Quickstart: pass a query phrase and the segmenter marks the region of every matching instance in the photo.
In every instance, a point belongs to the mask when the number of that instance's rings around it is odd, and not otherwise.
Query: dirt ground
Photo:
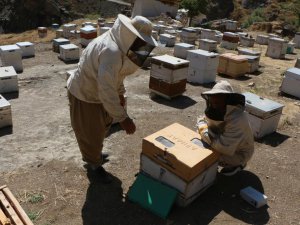
[[[150,99],[148,90],[149,70],[140,70],[126,79],[129,115],[136,121],[137,129],[135,135],[129,136],[117,126],[112,127],[111,133],[105,142],[104,151],[111,154],[110,159],[104,166],[114,177],[114,182],[109,185],[102,185],[94,174],[86,172],[81,161],[79,150],[70,124],[66,91],[66,71],[75,68],[77,64],[66,64],[58,59],[57,54],[52,51],[50,42],[46,41],[42,43],[36,43],[36,57],[23,60],[24,72],[19,75],[19,93],[4,95],[11,102],[13,118],[13,129],[0,129],[0,185],[7,184],[36,225],[76,225],[82,224],[86,225],[149,224],[157,225],[164,224],[188,224],[192,225],[209,224],[300,224],[300,182],[299,178],[300,168],[299,160],[300,156],[300,101],[289,96],[278,94],[283,72],[294,65],[297,55],[287,55],[285,60],[275,60],[264,56],[266,46],[254,46],[263,51],[260,70],[256,75],[248,75],[238,80],[217,76],[217,80],[224,79],[230,81],[237,91],[251,91],[284,104],[285,106],[277,132],[257,141],[255,145],[255,153],[246,170],[230,178],[218,175],[216,183],[204,193],[192,204],[185,208],[174,207],[166,220],[161,219],[137,205],[130,202],[124,197],[139,171],[142,138],[176,121],[194,130],[197,116],[203,114],[205,104],[200,95],[202,91],[210,89],[211,85],[205,86],[187,84],[187,90],[184,95],[169,101],[158,97]],[[268,206],[258,209],[254,208],[240,198],[239,190],[249,185],[268,195]],[[172,49],[167,48],[155,50],[160,53],[168,52],[172,55]],[[0,43],[9,42],[0,34]],[[255,87],[248,87],[251,82],[255,83]],[[300,49],[295,51],[300,55]]]

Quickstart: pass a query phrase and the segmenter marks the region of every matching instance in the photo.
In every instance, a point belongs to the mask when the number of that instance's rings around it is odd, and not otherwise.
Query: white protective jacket
[[[136,38],[134,34],[128,30],[124,24],[118,19],[117,19],[112,29],[108,31],[91,42],[83,52],[77,69],[70,77],[67,82],[67,87],[71,94],[80,100],[85,102],[102,104],[107,112],[118,122],[123,121],[127,116],[125,109],[120,104],[119,95],[123,95],[125,92],[123,81],[126,76],[135,72],[139,68],[125,55]]]

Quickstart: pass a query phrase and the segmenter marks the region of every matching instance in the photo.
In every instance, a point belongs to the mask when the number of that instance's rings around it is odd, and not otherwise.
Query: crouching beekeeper
[[[220,158],[219,165],[224,168],[221,171],[222,174],[229,176],[233,175],[244,168],[252,156],[254,151],[254,140],[251,128],[245,110],[245,97],[242,95],[234,92],[228,81],[220,81],[209,91],[203,92],[202,96],[206,101],[207,106],[205,112],[205,117],[198,119],[197,124],[200,135],[202,140],[211,146],[212,150],[220,153]]]
[[[134,122],[128,116],[124,107],[125,101],[124,97],[125,89],[123,83],[125,77],[135,72],[143,63],[157,44],[157,43],[152,37],[152,23],[147,19],[140,16],[130,19],[123,15],[119,15],[116,21],[111,29],[91,42],[83,52],[77,69],[68,80],[67,85],[70,109],[71,124],[75,134],[83,159],[91,168],[97,172],[105,184],[111,182],[112,178],[102,167],[102,159],[108,155],[102,154],[102,150],[104,138],[112,123],[113,119],[120,124],[127,134],[133,134],[136,129]]]

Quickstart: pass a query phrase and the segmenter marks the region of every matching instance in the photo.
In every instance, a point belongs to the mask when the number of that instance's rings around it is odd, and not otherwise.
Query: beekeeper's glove
[[[200,131],[199,130],[200,137],[201,135],[201,140],[205,142],[209,145],[211,145],[211,140],[209,136],[209,133],[207,128],[203,128],[200,133]]]

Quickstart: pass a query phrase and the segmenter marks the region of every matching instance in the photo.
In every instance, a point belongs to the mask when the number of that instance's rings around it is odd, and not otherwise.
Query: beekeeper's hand
[[[136,127],[133,121],[133,120],[128,117],[126,119],[121,122],[120,121],[120,126],[125,130],[127,134],[134,134],[136,130]]]
[[[211,145],[211,140],[209,136],[208,129],[206,129],[208,128],[204,129],[200,132],[199,133],[201,137],[201,140],[205,142],[209,145]]]
[[[124,107],[125,107],[126,101],[124,95],[119,95],[120,103],[121,106]]]
[[[207,123],[204,118],[203,116],[202,118],[198,118],[197,120],[197,124],[196,124],[198,131],[198,132],[200,135],[202,131],[203,133],[203,130],[208,129],[208,127]]]

